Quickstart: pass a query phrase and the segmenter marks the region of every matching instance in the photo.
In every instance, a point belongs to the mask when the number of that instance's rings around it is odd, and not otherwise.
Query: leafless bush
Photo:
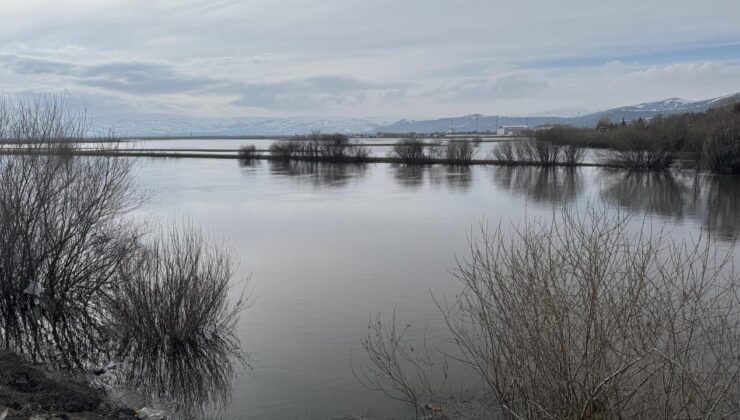
[[[239,159],[244,160],[252,160],[259,156],[259,151],[258,153],[255,145],[242,145],[239,150]]]
[[[545,165],[549,165],[559,163],[561,156],[561,145],[534,140],[525,140],[530,143],[530,148],[533,152],[534,156],[539,163]]]
[[[45,361],[59,366],[80,368],[103,349],[98,342],[102,319],[97,315],[104,311],[101,300],[114,278],[114,272],[122,265],[128,264],[139,239],[139,229],[124,217],[141,203],[142,197],[133,186],[133,160],[98,157],[81,158],[35,153],[35,149],[25,154],[5,155],[0,158],[0,304],[0,337],[5,345],[25,354],[37,361]]]
[[[224,303],[227,283],[231,275],[231,260],[216,248],[209,247],[200,235],[184,228],[162,239],[143,240],[145,227],[128,216],[146,199],[134,183],[135,160],[121,157],[59,155],[47,141],[78,138],[77,124],[64,124],[71,132],[55,129],[59,117],[44,115],[65,107],[48,104],[39,108],[35,101],[29,111],[24,103],[8,111],[22,122],[12,126],[15,133],[26,133],[22,144],[12,146],[11,154],[0,154],[0,346],[11,349],[37,362],[68,369],[86,369],[118,355],[129,373],[127,380],[141,373],[138,382],[152,384],[152,390],[200,403],[219,392],[232,368],[221,363],[235,352],[233,335],[234,321],[241,304],[229,306]],[[201,384],[211,386],[210,391],[199,388],[183,389]]]
[[[576,165],[582,162],[584,158],[586,153],[586,149],[577,145],[573,144],[563,145],[561,150],[560,159],[561,162],[567,165]]]
[[[405,138],[394,144],[388,156],[400,159],[405,163],[415,164],[432,162],[438,160],[456,164],[469,164],[475,155],[476,151],[476,146],[472,141],[464,140],[451,140],[445,143],[440,140],[435,140],[426,144],[422,139],[412,138]]]
[[[740,112],[738,108],[740,104],[736,104],[732,111],[726,110],[717,111],[708,115],[702,128],[704,141],[700,144],[701,150],[700,152],[704,167],[715,173],[740,173]]]
[[[536,152],[533,146],[534,141],[528,140],[518,140],[513,143],[513,147],[518,160],[521,162],[536,162]]]
[[[492,157],[496,160],[501,163],[512,163],[516,161],[516,158],[514,152],[514,148],[512,145],[512,143],[507,141],[499,143],[493,148],[492,152]]]
[[[380,392],[390,398],[409,404],[414,408],[417,418],[428,411],[431,406],[437,404],[442,396],[448,377],[448,366],[444,357],[440,360],[426,344],[426,341],[416,348],[406,342],[405,337],[408,327],[398,330],[395,312],[390,322],[383,323],[380,316],[369,321],[367,338],[362,341],[362,347],[369,357],[369,361],[353,368],[354,375],[363,386],[371,390]]]
[[[424,144],[425,154],[428,159],[444,159],[447,152],[447,148],[445,144],[442,140],[438,139],[434,139]]]
[[[370,149],[366,147],[356,144],[352,144],[350,148],[346,152],[344,159],[353,162],[366,162],[368,157],[370,156]]]
[[[396,157],[407,163],[422,163],[428,161],[429,157],[425,150],[425,145],[423,140],[414,138],[405,138],[400,140],[395,144],[393,146],[390,153],[392,157]]]
[[[463,140],[459,141],[448,141],[445,151],[445,160],[458,164],[469,164],[477,152],[475,146],[471,141]]]
[[[670,168],[675,162],[686,143],[687,132],[686,121],[679,119],[668,119],[660,117],[656,117],[648,123],[638,121],[613,133],[617,155],[611,162],[634,170],[664,170]]]
[[[236,321],[245,304],[242,298],[234,302],[229,301],[230,282],[234,268],[234,258],[228,250],[214,244],[200,231],[182,224],[155,238],[140,249],[133,261],[119,270],[119,279],[112,287],[110,297],[107,301],[109,318],[107,329],[108,335],[115,344],[118,359],[124,360],[123,372],[126,382],[142,386],[148,393],[172,397],[186,409],[198,409],[209,403],[218,403],[228,399],[235,361],[241,358],[238,339],[235,334]]]
[[[272,156],[279,159],[285,160],[289,160],[301,155],[302,144],[297,141],[286,139],[284,140],[279,140],[271,144],[269,149]]]
[[[77,111],[67,105],[64,95],[49,95],[37,96],[32,98],[12,97],[3,96],[0,100],[0,139],[4,145],[12,143],[35,144],[46,146],[61,143],[73,143],[82,139],[88,131],[88,122],[85,110]]]
[[[483,227],[478,238],[470,240],[470,257],[460,261],[456,274],[464,290],[453,302],[437,301],[460,352],[459,360],[479,373],[483,386],[480,399],[489,406],[489,418],[719,418],[735,416],[740,410],[740,302],[737,279],[729,263],[733,251],[724,254],[702,237],[694,243],[677,242],[659,232],[646,231],[630,233],[626,216],[610,216],[609,210],[591,205],[584,213],[566,209],[550,222],[530,222],[508,233]],[[386,361],[395,356],[370,351],[380,362],[372,361],[376,369],[391,371],[395,379],[400,372],[399,364]],[[397,343],[402,337],[387,332],[385,342]]]
[[[333,162],[338,162],[351,161],[358,162],[363,161],[369,156],[370,152],[368,148],[354,143],[346,136],[342,134],[320,134],[316,133],[313,137],[312,141],[316,142],[318,151],[318,159]]]
[[[365,147],[352,142],[348,137],[342,134],[323,134],[318,131],[306,136],[298,136],[291,139],[282,140],[272,144],[270,148],[273,155],[283,160],[310,160],[334,162],[364,162],[370,153],[369,149]]]

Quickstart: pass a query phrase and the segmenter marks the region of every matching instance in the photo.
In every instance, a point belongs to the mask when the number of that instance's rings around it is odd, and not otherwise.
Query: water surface
[[[155,193],[155,199],[141,212],[165,220],[185,217],[208,228],[210,232],[231,245],[240,259],[239,278],[251,278],[252,305],[243,315],[238,329],[245,351],[249,352],[251,368],[235,384],[232,402],[221,415],[226,418],[263,419],[323,419],[346,415],[364,415],[376,418],[404,418],[410,414],[405,408],[361,387],[352,375],[349,357],[361,357],[360,340],[366,335],[369,316],[381,311],[389,316],[396,308],[399,320],[420,329],[427,328],[430,341],[441,341],[447,335],[431,295],[452,297],[460,288],[448,271],[455,266],[455,256],[467,252],[466,234],[483,220],[503,224],[552,215],[553,208],[566,204],[580,205],[603,196],[616,208],[634,211],[641,218],[657,225],[667,223],[673,235],[687,238],[705,231],[724,244],[731,244],[740,226],[740,193],[736,177],[665,173],[628,173],[589,168],[578,169],[486,166],[464,167],[392,165],[388,164],[336,165],[323,163],[258,161],[244,166],[233,160],[141,158],[139,181]]]

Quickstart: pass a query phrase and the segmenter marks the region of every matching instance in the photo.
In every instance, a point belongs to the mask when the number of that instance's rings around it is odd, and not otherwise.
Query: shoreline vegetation
[[[565,207],[548,219],[527,220],[510,228],[482,223],[479,231],[468,234],[469,254],[455,258],[458,266],[450,273],[461,283],[462,291],[454,297],[431,295],[446,325],[449,348],[439,348],[426,341],[426,334],[394,314],[371,318],[363,344],[364,356],[350,364],[357,380],[367,389],[408,404],[418,418],[587,419],[635,418],[729,418],[740,413],[740,324],[738,320],[740,280],[732,264],[733,248],[722,250],[708,238],[677,240],[661,229],[631,229],[631,216],[612,212],[604,202],[590,202],[583,208]],[[471,378],[456,384],[454,372],[471,371]]]
[[[97,378],[88,384],[99,390],[101,396],[119,388],[135,389],[142,402],[137,408],[151,412],[150,402],[162,404],[186,417],[196,417],[207,408],[217,408],[230,399],[231,382],[247,363],[235,330],[242,310],[247,306],[242,283],[234,279],[237,261],[230,248],[215,240],[199,227],[181,221],[163,226],[135,216],[135,211],[148,202],[149,196],[135,180],[136,161],[115,155],[78,157],[75,140],[85,137],[88,127],[85,115],[69,110],[61,97],[50,95],[32,99],[6,100],[0,96],[0,140],[20,140],[25,144],[11,148],[13,152],[0,155],[0,347],[0,351],[20,355],[25,362],[69,378],[77,375]],[[0,386],[0,395],[20,384],[31,390],[43,385],[36,373],[21,369],[8,380],[8,386]],[[45,413],[57,406],[44,406],[32,397],[25,406],[22,394],[1,404],[30,413]],[[60,398],[66,385],[58,385]],[[82,409],[95,408],[93,402]]]
[[[259,148],[255,145],[245,145],[238,149],[166,149],[106,147],[96,149],[65,147],[65,153],[82,156],[236,159],[244,161],[264,160],[281,161],[309,161],[339,163],[381,163],[465,165],[548,166],[567,167],[594,167],[648,171],[659,171],[674,168],[699,170],[723,174],[740,173],[740,102],[702,113],[655,117],[649,120],[615,123],[605,120],[600,121],[595,129],[555,126],[526,133],[529,137],[490,139],[484,139],[474,136],[444,140],[406,137],[392,144],[375,144],[353,140],[341,133],[327,134],[316,132],[303,136],[277,137],[268,148]],[[31,152],[39,154],[53,154],[59,151],[58,144],[53,147],[23,148],[20,141],[5,141],[0,149],[0,154],[21,154]],[[593,162],[584,162],[587,149],[602,150],[608,153]],[[481,143],[496,143],[487,156],[479,156]],[[387,156],[371,156],[370,148],[388,148]],[[120,139],[87,139],[85,143],[106,143]],[[47,139],[52,145],[58,139]],[[232,136],[227,138],[257,138]]]

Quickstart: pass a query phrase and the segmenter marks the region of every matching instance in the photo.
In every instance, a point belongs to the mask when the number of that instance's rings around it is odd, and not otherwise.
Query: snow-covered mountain
[[[572,117],[554,116],[542,116],[520,117],[469,115],[458,117],[444,118],[428,120],[401,120],[387,126],[379,127],[379,131],[399,133],[414,132],[421,133],[446,132],[451,129],[457,132],[474,132],[477,123],[478,132],[495,131],[496,127],[504,125],[526,125],[533,127],[543,124],[562,124],[580,127],[594,127],[600,118],[606,118],[616,122],[623,120],[628,121],[635,120],[639,118],[651,118],[659,114],[666,115],[695,112],[703,112],[710,108],[737,102],[740,102],[740,92],[732,95],[698,101],[690,101],[678,98],[671,98],[660,101],[644,103],[616,108]]]
[[[690,101],[674,98],[622,107],[576,116],[487,116],[478,114],[425,120],[401,120],[393,122],[389,120],[365,118],[316,118],[306,117],[284,118],[198,118],[167,114],[137,114],[104,116],[95,119],[95,125],[101,133],[112,129],[115,133],[125,136],[197,136],[282,135],[305,134],[317,130],[324,132],[340,132],[350,134],[385,132],[390,133],[424,133],[447,132],[451,129],[457,132],[493,132],[501,125],[526,125],[533,127],[543,124],[565,124],[580,127],[594,127],[598,120],[604,117],[616,122],[624,119],[628,121],[640,118],[650,118],[660,114],[666,115],[691,112],[702,112],[710,108],[740,101],[740,93],[699,101]]]

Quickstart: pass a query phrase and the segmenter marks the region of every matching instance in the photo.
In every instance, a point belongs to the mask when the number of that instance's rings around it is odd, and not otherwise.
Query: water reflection
[[[424,181],[423,177],[426,167],[421,165],[392,164],[391,166],[394,178],[400,186],[409,188],[410,189],[417,189],[423,186]]]
[[[470,188],[473,179],[472,174],[471,167],[462,165],[449,165],[445,166],[433,166],[429,168],[429,178],[432,185],[439,186],[445,186],[457,190],[466,190]]]
[[[670,219],[674,222],[681,222],[688,218],[700,221],[704,229],[716,238],[724,240],[734,240],[740,232],[740,214],[737,210],[740,206],[740,186],[738,177],[703,174],[663,172],[626,172],[604,171],[598,176],[605,186],[602,191],[605,198],[625,208]]]
[[[538,203],[557,204],[571,202],[583,193],[585,185],[582,170],[577,168],[540,167],[525,166],[493,166],[494,182],[501,188],[522,195]]]
[[[350,180],[364,177],[367,171],[367,164],[353,164],[321,162],[301,161],[269,161],[269,170],[272,175],[288,176],[293,178],[299,182],[303,182],[317,186],[342,187],[347,185]]]
[[[691,211],[688,204],[692,202],[691,196],[692,190],[691,181],[683,177],[678,177],[669,172],[604,171],[598,175],[605,186],[602,192],[604,198],[621,206],[632,210],[641,211],[680,221]]]
[[[451,190],[466,190],[471,187],[473,180],[472,171],[470,166],[445,165],[422,165],[392,164],[393,177],[400,186],[412,189],[419,189],[424,185],[426,179],[431,186],[448,188]]]
[[[706,206],[708,210],[705,214],[703,224],[712,234],[721,239],[728,240],[735,240],[740,232],[740,186],[738,177],[734,176],[708,176],[699,180],[700,189],[704,191]]]

